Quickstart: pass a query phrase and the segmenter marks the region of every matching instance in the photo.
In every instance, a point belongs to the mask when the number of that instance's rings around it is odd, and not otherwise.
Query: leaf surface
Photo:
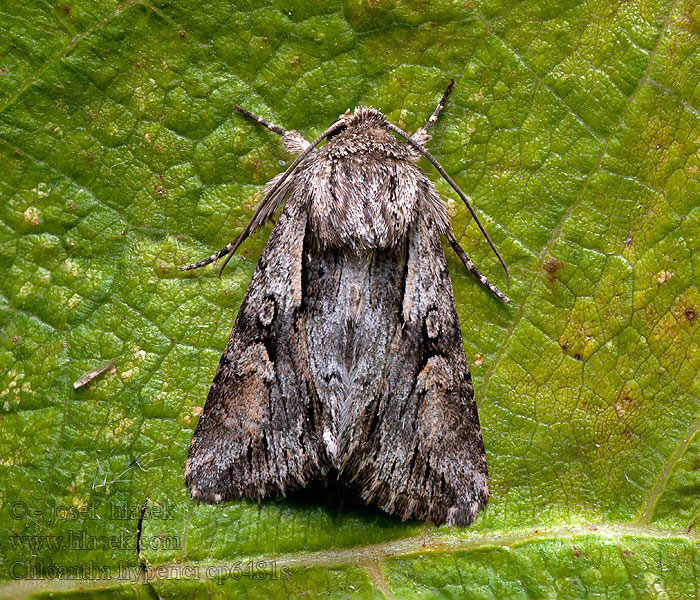
[[[700,182],[700,10],[692,0],[561,2],[490,0],[463,3],[325,2],[159,2],[66,0],[62,3],[12,3],[0,9],[0,578],[6,596],[55,593],[60,597],[308,596],[529,598],[534,597],[691,597],[696,592],[700,390]],[[278,500],[195,507],[182,482],[186,452],[218,361],[270,227],[250,238],[219,280],[216,266],[184,274],[177,267],[209,255],[233,239],[249,219],[265,183],[290,163],[279,139],[231,109],[236,103],[311,140],[347,108],[371,104],[404,129],[415,130],[430,115],[451,75],[458,81],[428,147],[471,198],[512,273],[509,289],[489,248],[446,183],[432,177],[447,200],[456,234],[479,268],[514,300],[509,308],[487,294],[447,250],[492,478],[490,504],[472,527],[448,529],[401,522],[323,483]],[[81,375],[121,355],[115,366],[75,391],[72,385]],[[147,585],[132,585],[142,566],[149,568]]]

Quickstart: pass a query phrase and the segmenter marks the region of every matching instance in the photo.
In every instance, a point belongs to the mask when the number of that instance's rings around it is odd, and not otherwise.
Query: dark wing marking
[[[308,354],[302,311],[302,257],[307,221],[306,210],[290,197],[270,236],[255,270],[218,368],[189,450],[184,477],[194,497],[209,503],[240,496],[255,498],[303,485],[311,479],[325,475],[330,462],[318,432],[324,415],[310,376]]]
[[[343,475],[353,481],[366,501],[378,504],[383,510],[404,518],[426,519],[438,524],[469,525],[488,499],[488,478],[485,455],[472,383],[464,350],[451,282],[437,228],[423,214],[416,219],[409,233],[401,313],[402,321],[394,330],[390,354],[384,368],[382,391],[359,407],[348,435],[340,444]]]

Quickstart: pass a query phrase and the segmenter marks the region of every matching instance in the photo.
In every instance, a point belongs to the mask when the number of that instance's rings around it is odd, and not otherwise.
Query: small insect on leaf
[[[423,146],[432,138],[428,132],[448,100],[453,80],[427,123],[411,135],[390,123],[380,111],[365,106],[343,114],[311,143],[297,132],[285,130],[236,105],[236,110],[282,137],[288,152],[298,155],[287,170],[270,181],[252,219],[234,241],[208,258],[182,268],[192,270],[234,253],[243,241],[282,209],[259,260],[216,373],[189,450],[184,479],[194,498],[211,503],[238,497],[257,499],[300,487],[317,478],[336,477],[367,502],[401,518],[429,520],[437,524],[469,525],[488,500],[488,473],[477,408],[441,237],[445,237],[464,265],[486,289],[506,303],[511,301],[482,275],[463,250],[452,231],[443,199],[416,163],[424,155],[466,205],[507,273],[506,267],[465,194]]]
[[[74,382],[73,387],[77,389],[85,385],[115,365],[122,355],[120,355],[115,358],[104,364],[84,374]]]

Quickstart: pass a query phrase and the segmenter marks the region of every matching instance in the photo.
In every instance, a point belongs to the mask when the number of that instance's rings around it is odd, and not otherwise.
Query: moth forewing
[[[440,239],[443,233],[479,281],[507,301],[475,268],[453,236],[443,200],[416,163],[430,137],[427,132],[447,100],[452,81],[430,120],[411,137],[389,123],[379,111],[364,106],[343,115],[312,143],[237,107],[240,112],[284,137],[287,148],[300,154],[289,169],[272,181],[253,218],[238,239],[208,259],[185,268],[200,266],[234,251],[247,235],[267,220],[284,200],[284,207],[259,260],[221,360],[189,450],[185,478],[193,497],[210,503],[237,497],[258,498],[295,488],[334,472],[369,503],[397,516],[467,526],[488,500],[488,474],[474,392],[462,341],[453,291]]]

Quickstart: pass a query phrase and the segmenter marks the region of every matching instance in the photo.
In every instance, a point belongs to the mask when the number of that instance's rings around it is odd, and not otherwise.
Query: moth
[[[464,201],[507,273],[506,267],[462,191],[424,147],[454,83],[452,79],[428,122],[411,136],[389,122],[380,111],[364,106],[342,115],[310,144],[298,132],[285,130],[240,107],[238,111],[281,136],[288,151],[298,155],[289,168],[269,182],[251,220],[235,240],[210,257],[181,269],[195,269],[228,255],[221,269],[248,236],[283,207],[259,260],[219,364],[188,453],[184,477],[192,497],[211,504],[237,497],[258,499],[303,486],[312,480],[336,476],[354,488],[365,501],[403,519],[422,519],[438,524],[469,525],[488,500],[488,473],[477,408],[441,237],[445,237],[470,272],[499,299],[509,302],[475,267],[453,235],[443,199],[416,163],[424,155]]]

